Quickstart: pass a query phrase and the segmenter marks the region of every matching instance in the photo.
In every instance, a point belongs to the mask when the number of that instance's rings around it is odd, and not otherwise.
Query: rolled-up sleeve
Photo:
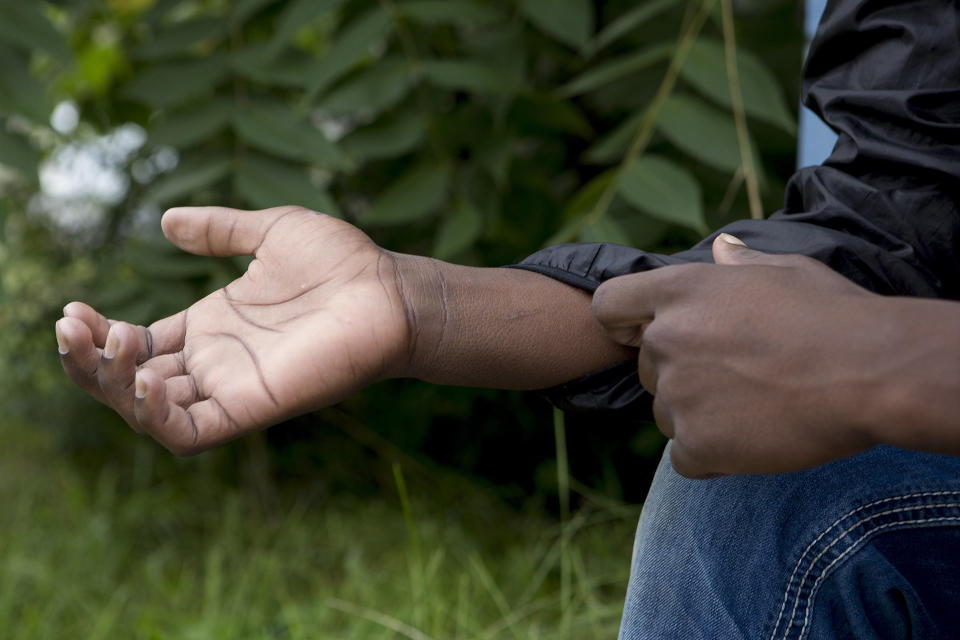
[[[960,7],[955,0],[830,0],[808,54],[803,80],[803,101],[840,135],[832,154],[824,164],[799,170],[788,183],[783,209],[764,220],[740,220],[717,230],[735,235],[755,249],[773,253],[800,253],[821,261],[859,285],[881,294],[960,299]],[[671,264],[712,261],[712,235],[688,250],[667,256],[613,244],[568,244],[545,248],[516,265],[591,292],[606,279]],[[634,363],[626,362],[547,391],[548,398],[565,409],[606,409],[644,411],[649,399],[639,385]]]

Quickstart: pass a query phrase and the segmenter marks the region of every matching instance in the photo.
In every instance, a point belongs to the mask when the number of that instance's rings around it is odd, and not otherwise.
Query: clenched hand
[[[892,344],[900,344],[902,331],[881,297],[866,291],[812,259],[794,255],[770,255],[749,249],[733,237],[721,235],[712,245],[716,263],[673,266],[611,279],[596,290],[593,303],[594,314],[617,342],[639,348],[638,363],[640,381],[654,396],[653,410],[659,428],[672,439],[671,454],[674,467],[685,476],[704,477],[721,474],[782,472],[802,469],[863,450],[875,442],[869,434],[872,397],[898,378],[893,358],[886,357]]]
[[[94,397],[115,409],[136,431],[145,432],[177,454],[194,453],[291,416],[337,402],[359,388],[395,373],[407,357],[411,342],[410,323],[394,255],[380,249],[365,234],[345,222],[294,206],[253,212],[216,207],[170,209],[162,218],[163,233],[176,245],[192,253],[215,256],[255,255],[243,276],[177,314],[146,327],[111,321],[81,302],[68,303],[56,327],[63,366],[74,382]]]

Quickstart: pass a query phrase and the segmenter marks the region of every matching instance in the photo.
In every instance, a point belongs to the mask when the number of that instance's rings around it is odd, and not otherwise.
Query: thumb
[[[204,207],[180,207],[167,210],[160,221],[164,235],[175,245],[193,254],[216,256],[253,255],[258,250],[271,227],[282,218],[302,210],[296,207],[281,207],[257,211],[247,211],[223,207],[208,206]]]
[[[750,248],[740,239],[727,233],[721,233],[714,240],[712,246],[713,256],[716,264],[727,265],[758,264],[774,263],[777,259],[774,255],[761,252]]]
[[[639,346],[642,341],[643,327],[653,321],[660,293],[657,286],[658,274],[654,271],[619,276],[606,281],[597,288],[593,295],[592,308],[595,317],[611,337],[615,341],[628,346]]]

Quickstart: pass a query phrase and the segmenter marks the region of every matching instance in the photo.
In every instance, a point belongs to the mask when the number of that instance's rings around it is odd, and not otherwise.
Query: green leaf
[[[340,217],[340,211],[324,189],[310,181],[303,167],[273,159],[253,153],[247,153],[238,164],[233,178],[236,191],[253,207],[262,208],[295,204],[320,212]]]
[[[480,63],[467,60],[429,60],[421,63],[420,70],[425,80],[430,83],[442,88],[480,93],[507,94],[516,92],[518,88],[514,80],[496,69]]]
[[[737,52],[737,66],[744,109],[747,114],[776,126],[791,134],[796,132],[795,119],[788,108],[774,74],[753,54],[741,48]],[[692,47],[681,71],[684,79],[712,99],[728,107],[732,106],[726,67],[724,46],[722,42],[708,39],[700,39]]]
[[[594,136],[593,129],[589,121],[572,101],[561,100],[552,95],[541,93],[529,93],[518,96],[514,101],[508,117],[511,125],[526,134],[533,132],[540,134],[554,132],[569,133],[586,138]]]
[[[232,62],[234,68],[248,77],[272,84],[271,77],[279,73],[283,75],[287,70],[286,60],[277,61],[277,57],[288,47],[302,28],[311,24],[320,17],[333,14],[346,0],[293,0],[286,3],[277,19],[275,28],[270,38],[249,44],[242,49],[233,53]],[[311,70],[316,66],[316,55],[304,56]],[[303,86],[303,78],[298,77],[293,86]]]
[[[576,218],[586,214],[593,210],[607,189],[612,183],[616,176],[616,172],[611,169],[598,175],[578,190],[565,206],[562,217],[566,219]]]
[[[498,188],[502,188],[507,182],[509,169],[512,158],[512,145],[514,138],[495,136],[481,143],[476,151],[477,160],[479,164],[490,176]]]
[[[39,49],[44,51],[66,65],[72,61],[72,54],[66,40],[53,26],[43,13],[41,3],[21,0],[0,0],[0,41],[17,45],[29,52]]]
[[[378,7],[368,12],[345,27],[338,33],[338,37],[331,45],[327,52],[311,70],[312,75],[307,86],[314,95],[329,86],[360,61],[370,56],[374,48],[383,42],[392,25],[392,16]]]
[[[457,199],[452,205],[449,213],[445,215],[438,231],[434,245],[433,256],[439,259],[444,260],[451,258],[471,246],[479,236],[482,230],[483,220],[481,213],[472,203],[465,199]]]
[[[217,182],[226,176],[231,170],[231,160],[228,156],[208,159],[201,159],[184,162],[171,172],[157,179],[146,191],[142,199],[143,204],[167,205],[185,201],[188,196]]]
[[[632,245],[630,237],[620,224],[608,213],[598,218],[593,224],[591,224],[579,235],[579,240],[583,242],[604,242],[630,246]]]
[[[615,129],[605,135],[584,153],[584,160],[589,163],[596,164],[608,164],[620,160],[626,152],[638,131],[645,115],[645,109],[641,109],[618,125]]]
[[[337,115],[377,114],[394,106],[408,94],[413,84],[413,78],[409,71],[409,63],[399,58],[389,58],[375,63],[353,76],[329,93],[318,106],[322,111]]]
[[[562,87],[558,93],[563,97],[569,97],[585,93],[630,75],[662,60],[668,59],[674,48],[674,44],[668,43],[654,45],[637,52],[611,59],[578,76]]]
[[[694,177],[684,169],[664,158],[657,156],[649,155],[638,158],[624,168],[618,183],[618,193],[629,203],[644,213],[664,221],[684,226],[706,234],[708,229],[704,216],[700,186]]]
[[[668,99],[658,114],[658,130],[672,143],[693,157],[711,166],[724,171],[735,172],[741,165],[736,128],[731,114],[721,112],[701,100],[681,95],[674,95]]]
[[[620,15],[610,23],[597,35],[592,44],[592,50],[595,52],[607,46],[665,10],[679,5],[678,0],[648,0],[648,1]]]
[[[38,124],[48,124],[52,108],[43,85],[28,72],[28,62],[22,54],[0,44],[0,109],[8,113],[14,113],[26,116]]]
[[[257,13],[266,6],[272,4],[276,4],[278,0],[238,0],[235,4],[230,14],[231,19],[241,23]]]
[[[395,157],[410,151],[419,145],[426,135],[426,125],[423,117],[416,109],[408,109],[387,118],[383,118],[366,127],[355,130],[341,141],[342,148],[349,157],[358,163],[376,159]]]
[[[151,59],[151,60],[181,56],[195,46],[206,41],[223,37],[226,33],[227,26],[224,20],[218,17],[206,17],[174,23],[164,28],[152,39],[135,49],[135,57],[142,59]]]
[[[170,251],[142,250],[131,252],[129,264],[139,275],[145,278],[167,280],[179,280],[209,276],[216,264],[208,257],[192,255],[181,251],[174,252]]]
[[[321,16],[335,12],[346,0],[294,0],[287,3],[277,21],[277,25],[271,43],[274,52],[287,45],[301,28],[308,25]]]
[[[577,240],[587,223],[587,216],[591,213],[612,183],[616,176],[616,171],[611,169],[600,174],[578,190],[564,207],[561,218],[565,223],[546,241],[545,246]]]
[[[216,99],[191,108],[167,114],[158,124],[152,125],[149,131],[149,139],[153,145],[168,145],[179,148],[186,148],[206,141],[215,135],[229,123],[233,107],[232,101]]]
[[[588,0],[519,0],[520,8],[537,27],[560,41],[573,46],[582,51],[587,50],[594,27],[593,4]]]
[[[455,23],[464,24],[470,26],[487,24],[504,20],[505,16],[493,7],[463,0],[417,0],[395,4],[396,9],[406,18],[429,25]]]
[[[423,162],[405,173],[388,187],[380,196],[371,210],[361,217],[362,223],[373,225],[397,225],[413,222],[424,218],[434,212],[443,202],[446,197],[450,174],[447,168],[434,162]]]
[[[304,119],[298,116],[291,107],[278,102],[257,101],[237,106],[233,112],[233,127],[238,136],[253,147],[267,153],[290,159],[309,161],[324,167],[343,168],[347,166],[346,159],[336,145],[327,139],[322,132]]]
[[[22,137],[5,131],[0,120],[0,164],[18,171],[25,177],[34,182],[38,179],[37,172],[39,161],[39,153]]]
[[[167,108],[176,106],[194,97],[210,92],[227,77],[228,67],[226,58],[220,55],[203,58],[158,64],[146,67],[143,71],[135,75],[122,92],[125,97],[136,100],[156,108]]]
[[[462,38],[465,57],[483,61],[488,65],[495,67],[501,73],[514,79],[516,83],[523,84],[528,70],[525,36],[522,28],[514,21],[498,25],[495,29],[479,29],[470,31],[470,38]]]
[[[97,96],[105,96],[113,87],[114,80],[125,72],[129,65],[126,54],[122,49],[122,43],[107,40],[102,42],[95,41],[89,42],[78,51],[76,70],[73,81],[76,86],[75,93],[81,94],[89,92]],[[111,96],[110,101],[115,100],[115,96]]]

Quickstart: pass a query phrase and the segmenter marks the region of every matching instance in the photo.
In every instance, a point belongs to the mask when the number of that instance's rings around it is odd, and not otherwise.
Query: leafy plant
[[[3,269],[35,269],[37,281],[67,272],[31,316],[4,317],[4,323],[30,327],[29,337],[6,346],[7,354],[36,353],[56,313],[54,299],[91,298],[113,315],[143,322],[181,308],[203,292],[236,276],[244,263],[198,259],[169,249],[156,238],[157,217],[166,206],[215,203],[251,208],[298,203],[356,222],[386,247],[479,265],[509,264],[549,242],[581,240],[618,242],[666,252],[686,245],[728,220],[775,207],[793,158],[795,85],[801,56],[794,2],[774,2],[736,17],[741,46],[734,48],[731,0],[255,0],[87,0],[41,3],[0,0],[0,195],[4,204]],[[37,164],[65,142],[87,139],[131,122],[145,131],[145,142],[116,166],[129,186],[116,202],[98,203],[103,218],[87,220],[92,230],[79,242],[49,217],[27,215],[25,203],[37,189]],[[78,106],[83,121],[74,134],[54,134],[48,123],[53,104],[67,98]],[[33,249],[53,249],[44,259],[14,245],[16,229],[30,230]],[[52,375],[50,362],[33,355],[25,367]],[[22,305],[25,287],[4,294]],[[753,186],[757,196],[749,204],[742,185]]]

